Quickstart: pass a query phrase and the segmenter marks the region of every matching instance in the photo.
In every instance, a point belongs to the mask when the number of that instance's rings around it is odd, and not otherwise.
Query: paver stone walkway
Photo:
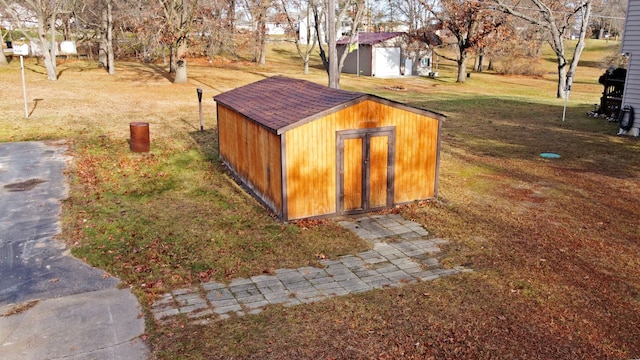
[[[153,304],[152,309],[156,321],[163,321],[180,314],[201,322],[227,318],[232,314],[241,315],[258,313],[268,304],[291,306],[318,301],[336,296],[340,296],[423,281],[427,281],[469,270],[461,267],[442,269],[434,255],[440,251],[439,246],[448,242],[442,238],[429,238],[428,232],[418,223],[406,220],[397,214],[385,215],[364,215],[338,223],[372,244],[372,249],[355,255],[344,255],[335,260],[320,260],[322,268],[308,267],[293,269],[277,269],[273,275],[259,275],[248,278],[235,279],[230,283],[207,282],[198,287],[176,290],[165,294]]]

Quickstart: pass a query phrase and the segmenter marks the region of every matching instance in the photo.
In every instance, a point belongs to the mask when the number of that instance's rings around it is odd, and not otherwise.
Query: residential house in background
[[[623,33],[622,52],[629,57],[627,72],[624,88],[624,92],[622,100],[622,104],[619,135],[623,135],[640,136],[640,120],[635,119],[634,113],[640,112],[640,1],[629,1],[624,31]],[[631,107],[626,112],[625,106]],[[622,116],[628,116],[624,120]]]

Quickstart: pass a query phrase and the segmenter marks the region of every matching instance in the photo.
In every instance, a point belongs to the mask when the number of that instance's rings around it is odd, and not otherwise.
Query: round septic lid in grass
[[[556,159],[561,157],[559,154],[547,152],[544,152],[539,154],[540,157],[550,159]]]

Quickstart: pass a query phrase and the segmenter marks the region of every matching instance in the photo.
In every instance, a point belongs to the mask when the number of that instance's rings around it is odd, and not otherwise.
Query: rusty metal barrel
[[[130,150],[133,152],[150,152],[150,147],[149,123],[143,122],[131,122],[130,125]]]

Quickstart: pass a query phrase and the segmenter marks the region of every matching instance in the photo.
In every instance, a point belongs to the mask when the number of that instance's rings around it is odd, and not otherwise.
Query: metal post
[[[24,68],[24,64],[23,55],[20,55],[20,60],[22,77],[23,93],[24,100],[25,118],[27,119],[29,118],[27,101],[26,86]]]
[[[564,106],[562,121],[564,122],[566,117],[566,113],[567,103],[569,96],[571,88],[571,84],[572,74],[573,73],[569,72],[567,77],[568,79],[565,88]]]
[[[197,92],[199,104],[199,109],[200,127],[200,131],[203,131],[203,121],[202,102],[202,96],[203,92],[202,89],[198,88],[197,87]]]
[[[569,92],[567,91],[565,95],[564,104],[564,106],[562,120],[564,123],[566,116],[567,100]]]

